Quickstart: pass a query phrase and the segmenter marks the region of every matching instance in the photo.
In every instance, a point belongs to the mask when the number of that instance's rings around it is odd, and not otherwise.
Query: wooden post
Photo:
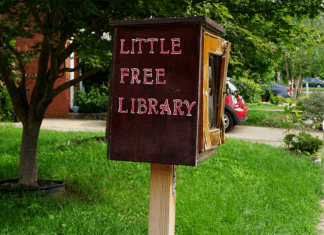
[[[175,213],[176,191],[176,166],[172,165],[152,164],[151,165],[150,195],[149,204],[149,209],[148,232],[149,235],[173,235],[175,230]]]

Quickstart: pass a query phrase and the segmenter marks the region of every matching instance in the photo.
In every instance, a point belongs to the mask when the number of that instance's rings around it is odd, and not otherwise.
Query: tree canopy
[[[307,34],[311,31],[309,27],[298,23],[307,18],[312,19],[318,17],[324,8],[322,0],[307,0],[303,1],[291,0],[284,1],[262,0],[236,0],[232,1],[212,0],[137,0],[131,1],[119,0],[1,0],[0,8],[0,80],[4,81],[9,93],[16,113],[23,124],[23,136],[20,154],[19,179],[21,184],[32,186],[37,185],[37,160],[36,155],[39,130],[47,107],[58,94],[69,87],[111,65],[112,41],[106,39],[108,34],[113,35],[112,29],[109,25],[109,20],[114,20],[168,17],[180,17],[198,15],[206,15],[225,27],[227,31],[225,38],[232,43],[232,50],[229,71],[229,76],[240,76],[248,74],[250,78],[256,81],[260,81],[272,76],[274,71],[278,68],[278,63],[286,51],[294,52],[298,46],[299,40],[308,44],[315,40],[317,36],[307,39]],[[26,87],[25,64],[33,60],[37,60],[38,69],[34,88],[30,102],[26,100]],[[63,75],[77,70],[80,66],[85,66],[89,69],[79,77],[54,88],[55,81]],[[37,35],[41,35],[41,40],[28,48],[17,48],[16,43],[17,38],[33,38]],[[83,62],[77,67],[73,69],[65,67],[65,62],[72,52],[77,52],[78,56]],[[321,57],[322,48],[312,55]],[[309,67],[308,72],[316,68]],[[317,32],[312,30],[312,36]]]
[[[229,71],[229,76],[235,76],[239,77],[248,72],[250,78],[260,82],[274,75],[278,60],[281,56],[280,49],[281,44],[289,44],[298,31],[302,30],[296,21],[301,21],[307,18],[315,18],[323,12],[323,5],[322,1],[271,1],[249,0],[241,1],[204,1],[189,7],[191,14],[205,14],[224,26],[227,32],[225,38],[232,43],[231,56]]]

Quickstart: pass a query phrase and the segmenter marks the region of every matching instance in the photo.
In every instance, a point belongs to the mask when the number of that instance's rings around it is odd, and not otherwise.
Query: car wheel
[[[231,115],[228,111],[225,111],[224,114],[225,128],[225,132],[228,132],[232,130],[234,125],[234,123],[233,119]]]
[[[269,102],[270,96],[270,94],[265,94],[267,95],[261,96],[262,100],[262,102]]]
[[[269,90],[264,90],[265,92],[261,97],[263,102],[268,102],[270,97],[270,95]]]
[[[315,86],[318,88],[321,88],[321,85],[319,84]]]

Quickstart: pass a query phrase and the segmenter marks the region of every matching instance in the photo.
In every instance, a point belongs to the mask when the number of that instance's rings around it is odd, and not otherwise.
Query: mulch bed
[[[18,180],[14,180],[16,181],[10,181],[0,184],[0,188],[4,188],[8,189],[15,188],[19,189],[28,188],[35,188],[33,187],[28,187],[18,184]],[[58,184],[57,181],[46,180],[38,179],[37,182],[40,188],[41,187],[42,187],[54,185]]]

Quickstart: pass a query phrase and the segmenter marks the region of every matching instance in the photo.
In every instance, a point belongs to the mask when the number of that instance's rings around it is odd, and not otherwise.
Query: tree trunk
[[[293,93],[293,85],[294,81],[293,70],[291,69],[293,71],[289,72],[289,70],[290,68],[289,69],[290,65],[289,67],[288,61],[286,56],[284,54],[285,67],[287,79],[288,85],[289,87],[289,80],[290,80],[292,95]],[[293,64],[292,67],[293,69]]]
[[[295,82],[295,90],[293,94],[293,99],[296,100],[297,98],[297,94],[300,84],[299,80],[300,82],[300,78],[299,76]]]
[[[286,74],[288,83],[289,83],[290,76],[289,73],[289,69],[287,57],[284,55],[285,65]]]
[[[299,74],[296,86],[296,94],[295,101],[297,98],[297,92],[298,92],[300,96],[302,93],[302,81],[301,76],[302,78],[303,69],[304,65],[302,64],[301,63],[300,68]]]
[[[296,79],[294,67],[294,63],[292,61],[290,74],[291,78],[291,84],[292,98],[295,99],[296,95]]]
[[[21,146],[20,154],[19,171],[19,184],[30,187],[38,187],[37,180],[37,147],[38,139],[40,128],[42,121],[29,120],[28,122],[23,123],[23,130]]]
[[[304,79],[300,79],[299,82],[298,92],[300,96],[302,93],[302,80]]]

